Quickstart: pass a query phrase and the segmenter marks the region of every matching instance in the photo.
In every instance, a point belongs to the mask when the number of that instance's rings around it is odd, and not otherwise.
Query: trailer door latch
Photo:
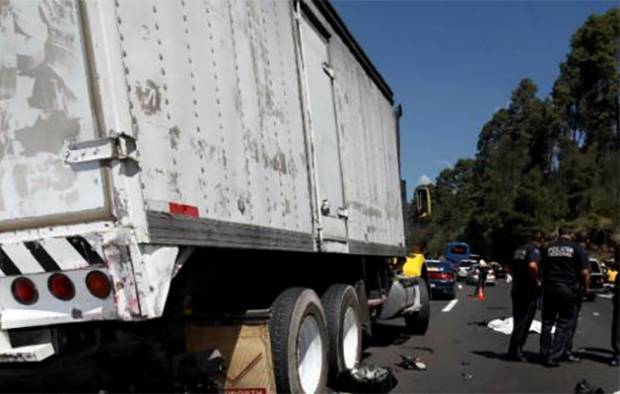
[[[109,137],[79,142],[69,145],[64,154],[64,159],[67,164],[78,164],[96,161],[122,160],[132,160],[137,161],[135,157],[136,147],[135,138],[125,133],[119,133]]]

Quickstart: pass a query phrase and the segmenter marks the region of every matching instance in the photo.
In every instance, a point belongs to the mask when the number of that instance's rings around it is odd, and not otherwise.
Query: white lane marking
[[[609,299],[613,298],[613,295],[611,294],[597,294],[597,297]]]
[[[458,302],[458,299],[455,299],[451,301],[442,309],[442,312],[450,312]]]

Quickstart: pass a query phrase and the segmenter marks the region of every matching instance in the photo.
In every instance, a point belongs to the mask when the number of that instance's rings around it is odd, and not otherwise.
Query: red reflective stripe
[[[194,217],[199,217],[198,207],[183,204],[175,203],[169,203],[169,213],[176,215],[180,215]]]

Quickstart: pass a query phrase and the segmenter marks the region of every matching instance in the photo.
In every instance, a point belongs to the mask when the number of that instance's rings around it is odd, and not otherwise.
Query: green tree
[[[619,132],[620,84],[618,70],[620,27],[620,10],[615,8],[600,16],[591,16],[587,21],[572,37],[571,50],[560,67],[560,75],[554,85],[552,96],[556,118],[559,176],[564,182],[569,210],[568,220],[584,223],[584,217],[591,217],[593,224],[602,221],[618,227],[618,202],[620,198],[619,163],[620,136]]]
[[[586,233],[608,234],[599,239],[610,239],[613,229],[620,240],[618,225],[620,197],[619,75],[618,71],[620,10],[616,8],[600,16],[593,16],[572,36],[570,52],[560,67],[560,74],[554,85],[551,97],[543,100],[537,96],[537,87],[531,79],[522,79],[513,92],[508,107],[497,111],[480,131],[475,159],[460,159],[453,168],[444,169],[436,179],[433,189],[433,217],[422,223],[415,223],[412,239],[415,243],[425,245],[431,254],[439,254],[446,242],[460,240],[469,242],[477,253],[502,261],[509,259],[514,248],[534,230],[550,231],[561,223],[573,223]]]

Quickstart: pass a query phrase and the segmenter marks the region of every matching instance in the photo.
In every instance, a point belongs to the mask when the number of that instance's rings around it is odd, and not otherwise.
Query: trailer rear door
[[[333,92],[333,72],[329,63],[329,54],[327,37],[319,31],[318,27],[304,15],[301,21],[301,36],[309,102],[310,120],[314,141],[319,196],[321,203],[321,212],[323,216],[323,238],[338,240],[346,240],[347,236],[344,197],[342,171]]]
[[[79,4],[74,0],[9,0],[0,2],[0,103],[0,231],[22,228],[74,223],[102,218],[108,215],[104,176],[98,161],[68,165],[63,157],[71,144],[98,138],[91,99]]]

